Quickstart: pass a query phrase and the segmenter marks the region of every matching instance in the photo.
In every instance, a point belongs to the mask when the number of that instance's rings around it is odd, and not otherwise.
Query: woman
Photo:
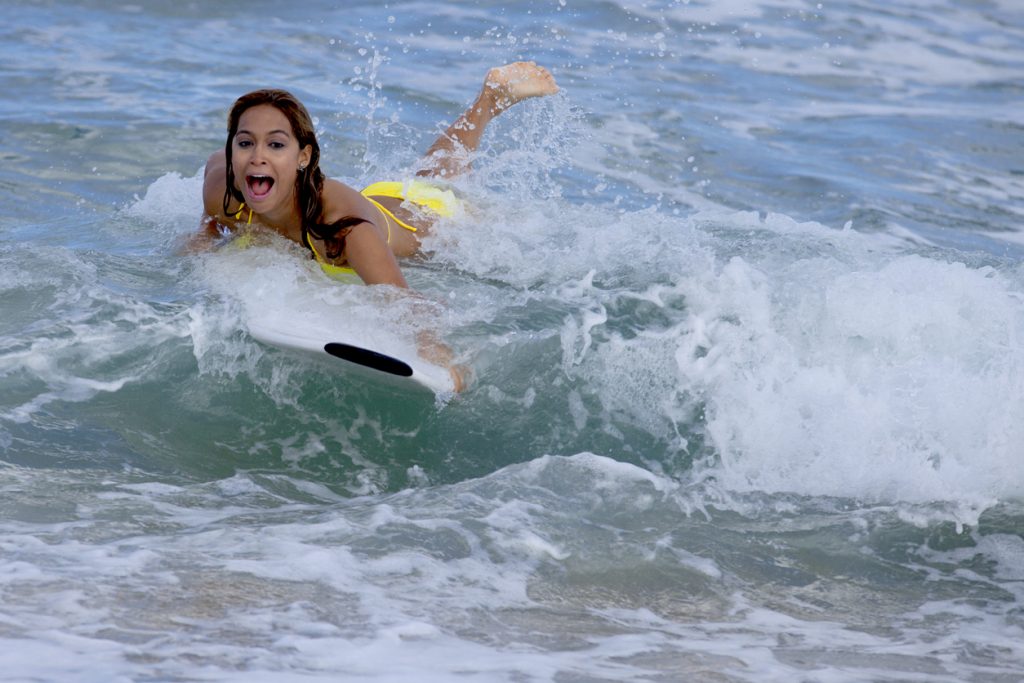
[[[404,289],[408,286],[395,258],[415,254],[420,246],[420,237],[433,221],[431,214],[444,215],[451,210],[455,197],[422,181],[410,183],[376,183],[360,192],[339,181],[325,178],[319,167],[320,151],[311,119],[301,102],[283,90],[258,90],[239,97],[229,114],[226,147],[210,156],[206,166],[203,191],[205,215],[201,239],[212,242],[226,229],[231,231],[255,222],[307,247],[329,275],[346,270],[355,272],[366,284],[390,284]],[[430,147],[416,176],[449,178],[468,170],[470,154],[476,149],[490,120],[523,99],[556,93],[558,89],[550,72],[532,62],[519,62],[491,69],[476,100]],[[443,345],[421,340],[421,354],[432,361],[447,364],[451,355]],[[407,201],[425,210],[412,213],[401,205]],[[453,370],[456,385],[461,387],[461,377]]]

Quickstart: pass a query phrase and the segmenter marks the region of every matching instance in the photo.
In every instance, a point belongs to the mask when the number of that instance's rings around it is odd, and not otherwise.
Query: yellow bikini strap
[[[303,230],[303,238],[307,247],[308,247],[314,256],[317,261],[322,265],[329,265],[327,261],[318,253],[313,244],[312,240],[308,231]]]
[[[364,197],[375,206],[382,215],[387,223],[388,237],[388,243],[390,243],[390,223],[392,220],[401,227],[412,232],[418,232],[417,228],[401,220],[369,195]]]
[[[240,206],[239,211],[233,216],[236,220],[240,219],[243,212],[246,208],[244,201]],[[248,218],[246,225],[251,225],[252,221],[253,212],[250,208]]]
[[[391,237],[391,223],[389,219],[389,213],[380,204],[369,198],[367,198],[378,210],[385,222],[387,236],[386,237],[386,244],[390,245]],[[399,219],[395,218],[396,222]]]
[[[310,250],[324,273],[333,278],[341,279],[341,276],[358,275],[353,268],[345,266],[337,266],[324,259],[315,248],[310,234],[304,230],[303,237],[306,245]]]

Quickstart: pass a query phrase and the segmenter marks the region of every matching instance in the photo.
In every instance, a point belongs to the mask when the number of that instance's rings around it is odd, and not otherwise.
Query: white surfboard
[[[314,330],[286,329],[251,320],[248,327],[250,336],[262,343],[291,351],[309,355],[343,370],[356,372],[373,381],[386,382],[404,389],[426,389],[436,394],[451,393],[455,388],[452,378],[448,370],[425,361],[416,354],[408,351],[372,348],[365,340],[359,340],[350,335],[333,335],[328,337]]]
[[[207,274],[214,288],[239,304],[240,321],[251,337],[260,343],[316,359],[342,373],[373,382],[385,383],[402,391],[428,390],[438,396],[455,390],[449,369],[430,363],[419,356],[413,330],[396,322],[403,318],[403,309],[389,306],[386,298],[372,296],[362,290],[361,280],[353,275],[351,283],[327,281],[315,262],[296,259],[294,254],[272,243],[266,246],[232,244],[239,248],[223,248],[209,264]]]

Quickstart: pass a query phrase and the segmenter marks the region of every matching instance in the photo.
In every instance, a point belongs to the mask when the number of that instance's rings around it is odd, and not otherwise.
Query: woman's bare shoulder
[[[324,223],[329,224],[346,217],[357,217],[372,223],[375,217],[372,211],[372,206],[361,193],[350,186],[336,179],[325,179],[322,195]]]

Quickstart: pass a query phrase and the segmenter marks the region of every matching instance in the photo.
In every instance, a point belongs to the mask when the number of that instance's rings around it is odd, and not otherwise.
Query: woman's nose
[[[254,145],[253,152],[250,162],[255,164],[260,163],[265,163],[265,158],[266,148],[262,145]]]

